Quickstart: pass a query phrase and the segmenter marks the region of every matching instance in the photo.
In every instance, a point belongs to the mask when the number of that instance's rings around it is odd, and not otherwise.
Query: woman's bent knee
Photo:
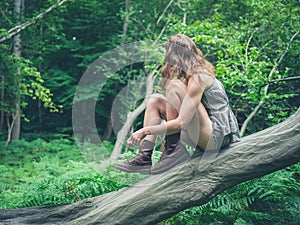
[[[178,79],[174,79],[170,81],[169,82],[166,89],[166,99],[167,97],[168,101],[172,101],[170,102],[176,101],[174,102],[176,105],[180,102],[183,102],[182,101],[186,93],[186,84],[182,81]],[[177,102],[177,98],[179,101],[179,102]]]
[[[163,105],[161,104],[165,105],[166,99],[164,98],[166,97],[161,94],[156,93],[151,95],[148,98],[147,102],[147,106],[152,105]]]
[[[181,81],[183,80],[175,79],[173,79],[169,81],[166,87],[166,90],[167,92],[171,90],[175,90],[179,91],[186,92],[186,86],[185,82]]]
[[[165,96],[164,96],[160,94],[153,94],[148,97],[146,105],[147,110],[158,110],[160,115],[163,117],[167,116],[166,115],[166,100]]]

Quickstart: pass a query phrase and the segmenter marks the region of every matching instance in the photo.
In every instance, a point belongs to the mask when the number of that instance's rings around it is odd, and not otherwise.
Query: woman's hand
[[[131,134],[130,138],[127,140],[127,144],[131,146],[135,146],[133,145],[139,146],[140,143],[142,139],[146,136],[143,128]]]

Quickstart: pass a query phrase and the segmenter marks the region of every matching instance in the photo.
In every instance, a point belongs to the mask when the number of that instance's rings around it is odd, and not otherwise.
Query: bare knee
[[[166,88],[166,95],[167,99],[171,98],[175,96],[180,98],[181,101],[186,93],[186,84],[182,81],[178,79],[173,79],[168,82]]]
[[[167,107],[167,112],[174,111],[172,114],[174,115],[170,117],[176,117],[179,111],[184,97],[186,93],[186,86],[184,82],[178,79],[174,79],[169,81],[166,87],[166,91]],[[176,114],[175,112],[176,110]]]
[[[185,92],[186,90],[186,86],[185,82],[181,81],[183,80],[177,79],[173,79],[169,81],[168,82],[166,86],[166,90],[168,90],[166,91],[175,89],[179,90],[178,89]]]
[[[165,103],[166,101],[164,96],[160,94],[155,93],[155,94],[150,95],[147,100],[147,106],[158,106],[165,105]]]
[[[166,98],[162,94],[158,94],[156,93],[151,95],[150,95],[147,100],[146,106],[147,110],[158,110],[160,115],[163,117],[165,117],[166,113]]]

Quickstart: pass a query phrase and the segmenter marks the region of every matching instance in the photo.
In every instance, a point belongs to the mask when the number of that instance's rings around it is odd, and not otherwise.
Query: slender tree
[[[12,140],[17,140],[20,138],[21,120],[21,110],[20,103],[21,105],[20,91],[20,87],[19,89],[20,83],[19,78],[21,75],[21,68],[17,67],[15,83],[15,91],[16,89],[14,105],[15,110],[12,114],[11,131],[12,132],[11,137]],[[25,0],[15,0],[14,2],[15,8],[14,6],[14,11],[16,15],[17,19],[17,25],[19,25],[20,24],[24,14]],[[14,40],[13,53],[16,58],[20,58],[22,54],[22,43],[21,34],[17,34],[14,38]]]

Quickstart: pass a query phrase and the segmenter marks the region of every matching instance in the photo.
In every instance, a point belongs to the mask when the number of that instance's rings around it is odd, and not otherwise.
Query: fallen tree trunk
[[[216,158],[204,167],[201,166],[204,161],[198,156],[193,157],[185,164],[159,175],[153,175],[130,187],[126,188],[97,197],[81,201],[70,205],[33,207],[20,209],[10,209],[0,211],[0,224],[103,224],[154,224],[179,212],[187,208],[203,204],[207,202],[215,196],[225,190],[245,181],[256,178],[286,167],[300,161],[300,109],[296,114],[292,116],[284,122],[272,127],[244,138],[238,143],[232,145],[218,154]]]

